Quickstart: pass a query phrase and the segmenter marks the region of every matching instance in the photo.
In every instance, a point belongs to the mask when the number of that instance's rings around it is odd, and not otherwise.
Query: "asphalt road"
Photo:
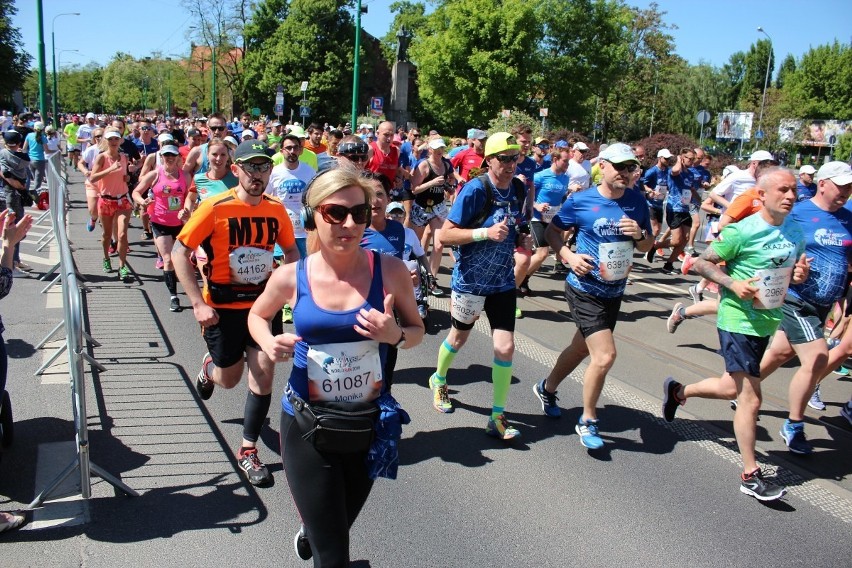
[[[601,430],[607,446],[597,453],[583,449],[573,428],[581,409],[580,369],[560,387],[561,420],[545,418],[530,388],[543,377],[575,330],[562,297],[562,278],[547,271],[531,280],[535,295],[519,302],[526,316],[518,321],[513,385],[506,411],[523,436],[509,445],[484,435],[490,405],[490,343],[484,322],[480,322],[447,377],[456,412],[443,416],[432,410],[427,381],[449,324],[445,299],[436,299],[429,333],[421,347],[400,353],[393,391],[414,420],[404,431],[398,480],[380,480],[350,534],[354,566],[648,566],[845,566],[850,558],[852,431],[837,411],[850,395],[850,380],[829,378],[822,388],[828,411],[808,411],[807,431],[818,451],[807,459],[790,455],[779,436],[791,366],[769,379],[757,437],[763,464],[791,489],[784,501],[766,506],[739,493],[739,464],[727,402],[691,400],[671,425],[661,419],[662,380],[670,375],[687,382],[720,373],[722,366],[712,317],[688,321],[672,336],[665,331],[665,320],[674,301],[689,301],[685,287],[696,278],[665,276],[638,259],[616,332],[619,355],[601,399]],[[170,313],[166,289],[154,265],[153,243],[142,240],[138,219],[131,230],[131,284],[101,272],[98,233],[87,233],[80,177],[72,173],[71,237],[78,267],[90,291],[84,295],[88,331],[102,345],[89,351],[108,371],[86,374],[91,460],[141,494],[129,499],[95,476],[90,501],[79,499],[79,476],[73,475],[21,531],[0,535],[2,566],[221,566],[243,564],[304,566],[291,549],[298,521],[277,456],[278,403],[289,369],[279,366],[270,424],[262,436],[261,455],[274,474],[274,486],[254,489],[237,472],[233,454],[240,440],[245,387],[216,391],[208,402],[199,401],[192,386],[205,348],[190,310]],[[16,279],[12,294],[0,303],[10,357],[9,385],[16,416],[15,442],[0,462],[0,510],[25,506],[73,459],[74,435],[66,365],[54,365],[41,378],[32,375],[60,342],[34,348],[62,318],[57,289],[42,295],[45,283],[32,277]],[[24,259],[43,272],[54,264],[51,247],[37,253],[33,242],[47,230],[39,225],[23,245]]]

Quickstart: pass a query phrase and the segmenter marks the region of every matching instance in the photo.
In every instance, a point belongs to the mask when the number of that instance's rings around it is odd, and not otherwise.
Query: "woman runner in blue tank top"
[[[368,452],[336,453],[316,449],[294,418],[294,401],[317,407],[334,403],[343,406],[391,400],[381,376],[387,344],[407,349],[421,342],[424,332],[411,289],[411,278],[406,266],[398,259],[362,250],[359,244],[371,215],[373,181],[360,178],[356,170],[344,166],[318,175],[307,189],[306,202],[313,212],[305,226],[314,233],[311,254],[300,262],[279,267],[269,280],[263,294],[256,301],[249,315],[249,330],[264,352],[275,362],[288,362],[293,355],[293,366],[282,404],[280,430],[282,459],[290,490],[304,525],[295,536],[296,553],[303,559],[314,557],[314,566],[340,567],[349,565],[349,530],[371,491],[373,480],[367,468]],[[293,308],[295,332],[272,336],[268,320],[288,302]],[[393,317],[394,308],[400,316],[401,327]]]

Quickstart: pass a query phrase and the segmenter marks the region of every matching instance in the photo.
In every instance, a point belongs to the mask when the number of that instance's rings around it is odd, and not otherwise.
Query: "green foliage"
[[[775,63],[774,53],[772,53],[772,46],[770,40],[758,40],[757,43],[752,45],[744,58],[745,68],[741,85],[739,103],[743,103],[744,97],[748,97],[754,89],[763,90],[767,76],[767,63],[769,63],[768,72],[768,77],[772,76]]]
[[[834,155],[834,159],[847,162],[847,163],[852,162],[852,133],[847,132],[838,137],[836,144],[833,151]]]
[[[425,28],[427,19],[425,15],[425,5],[421,2],[414,2],[407,0],[399,0],[392,3],[389,7],[390,12],[394,14],[394,19],[387,33],[381,39],[383,56],[391,67],[395,61],[398,43],[397,34],[404,25],[407,32],[416,36]]]
[[[22,49],[22,38],[19,30],[12,25],[11,19],[18,12],[14,2],[10,0],[0,0],[0,60],[2,64],[0,68],[0,102],[6,108],[10,107],[12,93],[23,86],[25,80],[27,79],[31,56]]]
[[[808,51],[803,57],[795,71],[786,76],[784,88],[788,95],[788,105],[786,109],[790,116],[806,118],[824,118],[847,119],[852,117],[852,49],[847,45],[841,45],[836,40],[833,44],[819,46]]]
[[[145,67],[131,56],[127,54],[119,52],[113,58],[106,67],[103,72],[102,86],[104,106],[112,111],[119,109],[126,112],[130,109],[142,109],[144,80],[146,73]]]
[[[311,121],[336,123],[351,110],[351,92],[354,40],[352,15],[347,11],[350,2],[343,0],[291,0],[287,17],[267,39],[261,43],[261,49],[248,52],[244,61],[245,83],[249,87],[249,101],[263,109],[271,109],[274,102],[276,85],[283,84],[285,91],[285,112],[298,107],[302,98],[299,88],[302,81],[308,80],[307,102],[312,110]],[[363,59],[362,72],[367,76],[370,71],[370,64]]]
[[[541,26],[535,14],[535,2],[524,3],[488,0],[457,0],[441,4],[428,18],[421,35],[414,38],[409,50],[412,60],[416,63],[421,97],[425,109],[433,115],[443,127],[457,132],[474,125],[482,125],[503,108],[511,108],[532,98],[530,74],[539,64],[535,49],[540,33]]]
[[[794,57],[792,54],[788,54],[782,63],[779,69],[775,85],[776,89],[782,89],[784,86],[788,76],[796,71],[796,62]]]
[[[510,115],[507,119],[500,113],[489,121],[487,129],[489,135],[499,131],[510,132],[515,127],[521,125],[526,125],[531,127],[533,131],[533,138],[547,136],[543,130],[541,120],[534,117],[520,110],[512,110]]]

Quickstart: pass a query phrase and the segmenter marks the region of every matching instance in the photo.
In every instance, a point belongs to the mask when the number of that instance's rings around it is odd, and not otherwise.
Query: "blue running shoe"
[[[591,420],[583,421],[581,416],[581,419],[575,427],[575,430],[580,437],[581,444],[588,449],[595,450],[602,448],[604,446],[604,442],[598,434],[598,420]]]
[[[781,427],[780,434],[791,452],[802,455],[807,455],[813,453],[813,447],[807,440],[804,431],[804,423],[800,422],[792,423],[788,418]]]
[[[543,412],[549,417],[554,418],[559,418],[561,415],[561,410],[557,404],[558,397],[556,396],[556,392],[551,393],[546,391],[545,386],[545,378],[543,380],[533,385],[533,390],[536,396],[541,403]]]

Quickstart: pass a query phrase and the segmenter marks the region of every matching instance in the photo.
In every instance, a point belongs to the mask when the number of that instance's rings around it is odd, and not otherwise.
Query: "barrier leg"
[[[56,360],[60,356],[67,350],[67,343],[66,343],[52,355],[50,359],[41,366],[34,374],[34,376],[41,376],[47,368],[49,368]]]

